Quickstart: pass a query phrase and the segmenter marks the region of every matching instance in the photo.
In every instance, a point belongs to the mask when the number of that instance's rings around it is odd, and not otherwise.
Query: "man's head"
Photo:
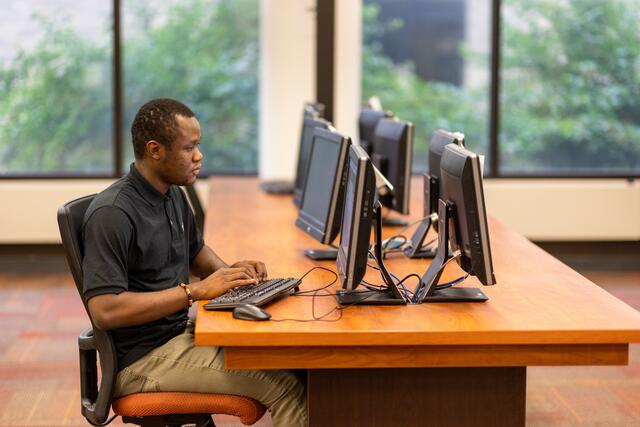
[[[134,152],[137,162],[144,162],[163,181],[168,184],[184,185],[193,184],[200,169],[202,155],[198,148],[201,136],[200,126],[193,112],[186,106],[178,101],[170,99],[155,99],[144,104],[136,114],[131,129]]]

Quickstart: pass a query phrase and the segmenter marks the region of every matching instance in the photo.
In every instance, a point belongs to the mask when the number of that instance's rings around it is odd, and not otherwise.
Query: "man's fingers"
[[[249,274],[244,270],[237,272],[228,275],[224,278],[228,281],[232,281],[242,279],[253,280],[255,284],[255,277],[254,277],[250,274]]]
[[[221,268],[221,269],[217,271],[221,273],[219,274],[224,274],[226,275],[235,273],[245,270],[241,267],[230,267],[228,268]]]
[[[256,284],[256,279],[236,279],[234,280],[229,282],[231,286],[229,287],[232,288],[243,286],[252,285]]]
[[[255,266],[258,276],[262,279],[266,279],[267,277],[267,272],[266,267],[264,263],[259,261],[256,261],[254,266]]]

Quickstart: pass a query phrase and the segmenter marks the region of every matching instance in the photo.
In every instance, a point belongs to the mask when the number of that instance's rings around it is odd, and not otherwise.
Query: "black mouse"
[[[238,306],[233,309],[233,318],[243,320],[262,321],[271,319],[271,314],[259,307],[251,304],[243,304]]]

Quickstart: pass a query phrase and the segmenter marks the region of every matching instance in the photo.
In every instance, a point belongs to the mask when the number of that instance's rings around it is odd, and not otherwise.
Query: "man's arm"
[[[190,264],[190,270],[192,274],[202,279],[212,274],[216,271],[222,268],[227,268],[229,267],[210,247],[205,244]]]
[[[106,330],[143,324],[154,321],[183,309],[188,305],[185,291],[177,286],[172,288],[153,292],[136,292],[124,291],[118,294],[102,294],[89,299],[88,305],[91,316],[96,326],[102,330]],[[214,298],[233,288],[256,283],[256,279],[249,275],[244,268],[230,268],[222,267],[205,279],[188,285],[194,300],[206,300]]]
[[[259,261],[251,260],[238,261],[230,266],[225,263],[212,249],[205,244],[191,263],[190,267],[191,273],[201,278],[205,278],[222,268],[226,268],[230,267],[243,269],[247,275],[260,281],[266,279],[267,273],[265,264]]]

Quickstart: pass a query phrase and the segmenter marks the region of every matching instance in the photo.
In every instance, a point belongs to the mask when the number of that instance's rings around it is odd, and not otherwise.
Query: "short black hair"
[[[170,149],[173,142],[177,136],[177,126],[176,115],[184,116],[188,118],[196,116],[187,106],[177,100],[164,98],[150,100],[142,106],[138,111],[133,121],[131,128],[132,142],[136,159],[143,159],[145,155],[145,146],[148,141],[153,140],[157,141]]]

